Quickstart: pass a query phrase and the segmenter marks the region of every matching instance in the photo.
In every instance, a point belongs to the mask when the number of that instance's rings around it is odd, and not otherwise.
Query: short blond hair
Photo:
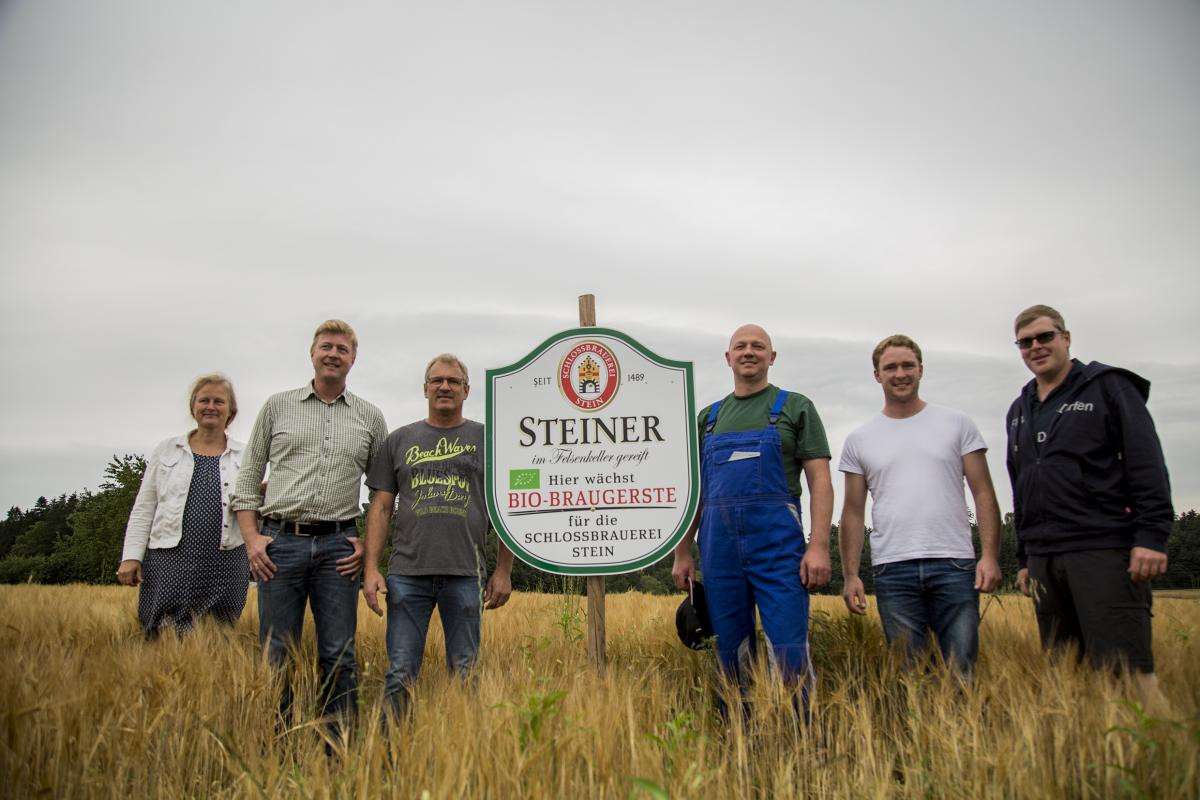
[[[347,336],[350,340],[353,349],[356,353],[358,342],[357,337],[353,328],[346,321],[339,319],[328,319],[320,324],[314,333],[313,339],[310,348],[310,352],[314,349],[321,334],[334,334]]]
[[[227,394],[230,414],[227,421],[227,425],[232,423],[237,413],[237,404],[235,392],[230,379],[222,373],[213,372],[199,376],[193,381],[190,391],[188,407],[190,415],[193,410],[197,395],[201,389],[210,384],[219,384],[224,386]]]
[[[921,349],[914,340],[907,336],[902,334],[895,334],[885,338],[876,345],[872,354],[872,361],[874,369],[878,370],[881,357],[885,350],[891,347],[899,347],[911,349],[915,355],[919,365],[923,364]]]
[[[1063,316],[1055,309],[1047,305],[1038,304],[1029,307],[1022,311],[1016,318],[1014,325],[1014,334],[1022,328],[1042,317],[1050,319],[1055,328],[1061,332],[1067,331]]]
[[[460,370],[462,374],[464,385],[469,385],[469,378],[468,371],[465,365],[457,356],[451,353],[443,353],[436,356],[429,361],[425,369],[424,376],[424,382],[428,384],[430,371],[435,364],[442,363],[450,364]]]

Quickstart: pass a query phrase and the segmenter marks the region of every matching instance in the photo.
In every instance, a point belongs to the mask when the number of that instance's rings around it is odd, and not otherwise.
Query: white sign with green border
[[[692,363],[662,358],[623,332],[602,328],[577,328],[553,335],[516,363],[486,372],[486,479],[488,507],[493,526],[510,549],[525,562],[547,572],[568,575],[620,574],[648,566],[669,555],[689,525],[698,504],[699,474]]]

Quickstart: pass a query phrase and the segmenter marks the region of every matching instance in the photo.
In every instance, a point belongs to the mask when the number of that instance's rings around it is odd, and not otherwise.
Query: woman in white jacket
[[[189,406],[197,427],[188,434],[164,440],[151,455],[127,525],[122,560],[116,575],[121,584],[140,587],[138,614],[148,637],[154,638],[163,626],[172,625],[180,635],[190,630],[196,618],[208,614],[229,625],[236,621],[245,606],[250,571],[240,530],[229,508],[229,494],[236,482],[244,445],[226,436],[226,429],[238,412],[231,381],[219,373],[199,377],[192,385]]]

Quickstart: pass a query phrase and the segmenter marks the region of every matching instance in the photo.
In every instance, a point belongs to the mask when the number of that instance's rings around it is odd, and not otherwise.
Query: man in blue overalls
[[[698,528],[700,560],[720,668],[740,683],[738,649],[744,640],[754,643],[756,606],[782,679],[790,685],[804,685],[811,674],[808,646],[808,590],[824,586],[830,579],[829,542],[833,500],[829,449],[822,423],[812,403],[802,395],[782,390],[768,383],[768,371],[776,356],[766,330],[756,325],[745,325],[735,330],[725,355],[734,377],[734,393],[700,412],[702,496],[700,514],[674,552],[673,577],[678,588],[687,588],[697,569],[691,548]],[[799,504],[801,472],[810,492],[811,537],[806,547]]]

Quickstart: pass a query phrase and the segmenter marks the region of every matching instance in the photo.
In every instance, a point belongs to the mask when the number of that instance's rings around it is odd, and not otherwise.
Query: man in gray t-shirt
[[[512,554],[501,541],[495,570],[484,586],[486,571],[485,544],[489,526],[484,493],[484,426],[463,417],[461,408],[470,391],[466,367],[451,353],[436,356],[426,368],[424,390],[429,410],[427,418],[392,431],[368,473],[367,484],[376,493],[367,514],[366,548],[363,593],[370,609],[382,616],[378,592],[386,594],[389,667],[385,683],[385,703],[389,711],[403,716],[408,710],[411,688],[420,670],[428,626],[435,604],[438,608],[445,634],[447,666],[452,673],[466,677],[478,659],[482,609],[504,606],[511,592]],[[378,567],[392,516],[392,549],[386,581]]]
[[[437,427],[420,419],[393,432],[387,438],[377,463],[367,478],[372,488],[395,495],[391,554],[388,564],[388,575],[438,575],[477,576],[485,573],[484,545],[489,525],[483,497],[483,463],[484,429],[481,423],[465,419],[454,428]]]

